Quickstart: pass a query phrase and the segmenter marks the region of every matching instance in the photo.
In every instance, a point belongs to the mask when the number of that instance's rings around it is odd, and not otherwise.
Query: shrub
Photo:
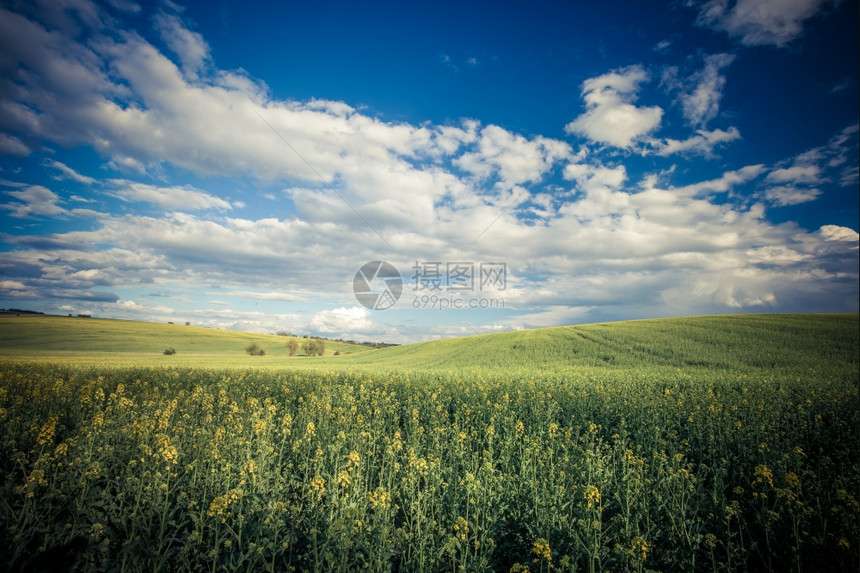
[[[176,354],[176,350],[173,348],[172,347],[165,349],[163,352],[164,355],[172,355]]]
[[[315,356],[313,355],[323,356],[325,351],[325,341],[318,339],[310,339],[305,342],[302,346],[302,350],[306,353],[307,356]]]
[[[249,355],[264,356],[266,351],[263,349],[255,342],[247,346],[245,350]]]

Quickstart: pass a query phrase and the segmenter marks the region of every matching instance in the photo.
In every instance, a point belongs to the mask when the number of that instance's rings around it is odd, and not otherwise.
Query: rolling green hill
[[[300,570],[550,570],[639,571],[858,571],[858,555],[852,544],[859,538],[860,444],[860,316],[807,314],[693,317],[561,327],[450,339],[365,352],[363,347],[328,345],[354,354],[308,358],[286,356],[283,337],[128,321],[42,317],[0,318],[0,546],[0,570],[42,570],[42,555],[66,556],[79,568],[191,571],[224,567],[242,571]],[[255,341],[268,355],[248,356],[243,349]],[[178,350],[172,357],[161,354],[168,345]]]
[[[860,333],[860,317],[855,314],[759,314],[654,319],[525,330],[417,343],[367,352],[367,346],[327,342],[325,358],[286,357],[285,337],[176,325],[116,320],[58,317],[0,317],[0,358],[55,360],[118,364],[189,365],[231,367],[257,366],[276,367],[284,366],[331,370],[509,373],[562,373],[586,369],[701,368],[717,371],[753,369],[816,370],[835,361],[856,368]],[[263,358],[245,355],[244,348],[254,341],[268,353]],[[174,356],[163,356],[163,350],[172,346],[178,353]]]
[[[121,320],[51,316],[34,316],[30,317],[0,317],[0,357],[5,358],[46,360],[52,359],[125,364],[190,364],[223,366],[270,365],[288,359],[305,359],[301,356],[287,357],[285,344],[289,337],[231,331],[192,326]],[[326,341],[326,355],[338,352],[344,355],[371,350],[366,346]],[[248,356],[244,349],[251,343],[257,343],[268,356]],[[176,349],[176,355],[166,357],[162,352],[168,348]]]
[[[733,315],[643,320],[525,330],[428,342],[395,347],[345,358],[341,363],[347,362],[354,367],[368,367],[392,370],[426,370],[461,371],[465,369],[517,371],[561,371],[590,367],[638,368],[645,366],[731,370],[753,368],[814,369],[832,361],[857,365],[860,318],[855,314],[828,315],[820,314],[771,314],[767,315]],[[338,363],[326,360],[331,367]]]

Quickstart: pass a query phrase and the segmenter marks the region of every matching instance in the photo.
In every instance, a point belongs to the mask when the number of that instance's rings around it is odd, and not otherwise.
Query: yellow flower
[[[37,438],[38,445],[45,445],[52,441],[53,441],[56,429],[57,417],[52,416],[42,425]]]
[[[601,496],[599,489],[593,485],[588,485],[585,489],[584,494],[584,498],[586,499],[589,510],[594,506],[600,504]]]
[[[632,545],[631,549],[635,556],[637,553],[639,558],[643,561],[647,560],[647,555],[649,548],[647,543],[645,539],[639,536],[632,538]]]
[[[467,539],[469,531],[470,531],[468,523],[462,516],[458,516],[453,526],[454,531],[460,539],[465,540]]]
[[[88,533],[91,539],[98,541],[104,534],[104,526],[100,523],[95,523],[90,526]]]
[[[534,543],[532,548],[532,552],[540,558],[544,559],[548,561],[552,561],[552,555],[550,546],[548,540],[544,538],[538,538]]]
[[[226,520],[223,517],[229,511],[232,506],[237,504],[242,500],[244,493],[241,489],[235,488],[228,491],[227,493],[217,497],[210,503],[208,514],[211,517],[215,516],[222,517],[221,521],[222,523]]]
[[[371,505],[374,509],[380,508],[381,509],[387,509],[391,503],[391,494],[382,487],[378,487],[374,492],[368,493],[368,498]]]
[[[311,481],[309,485],[310,491],[314,493],[319,500],[325,492],[325,480],[322,476],[316,475]]]
[[[489,425],[486,430],[486,436],[488,440],[492,440],[495,435],[495,429],[493,425]]]
[[[347,471],[343,470],[338,473],[337,479],[339,487],[343,487],[344,488],[348,487],[351,483],[351,479],[350,475]]]
[[[711,533],[707,533],[704,537],[704,541],[706,546],[710,549],[715,549],[717,542],[717,537]]]
[[[360,464],[361,458],[359,453],[355,451],[351,451],[348,456],[348,467],[351,469],[359,466]]]
[[[771,470],[765,465],[757,465],[754,471],[755,483],[758,484],[763,484],[767,481],[768,486],[772,488],[773,486],[773,475]]]
[[[156,443],[159,450],[159,455],[165,463],[175,465],[178,460],[178,451],[176,447],[171,444],[170,437],[165,434],[159,434],[156,438]]]
[[[266,428],[266,424],[265,420],[261,419],[257,419],[254,423],[254,431],[255,435],[259,436],[264,433]]]

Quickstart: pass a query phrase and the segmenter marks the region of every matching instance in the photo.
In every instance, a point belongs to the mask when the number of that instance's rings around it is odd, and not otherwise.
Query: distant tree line
[[[395,346],[398,346],[398,344],[382,342],[374,342],[353,340],[349,340],[341,338],[335,339],[312,335],[302,335],[294,334],[283,330],[275,333],[279,336],[301,338],[311,340],[318,340],[367,346],[375,348],[383,348]]]
[[[8,308],[9,309],[0,309],[0,313],[4,313],[13,314],[11,313],[20,314],[33,314],[42,315],[45,313],[26,309]]]

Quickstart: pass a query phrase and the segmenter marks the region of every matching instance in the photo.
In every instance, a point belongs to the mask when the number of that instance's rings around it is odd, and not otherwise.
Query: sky
[[[756,312],[858,312],[858,5],[848,0],[744,0],[465,2],[351,2],[0,0],[0,307],[176,323],[258,332],[279,332],[398,343],[517,329],[657,317]]]

